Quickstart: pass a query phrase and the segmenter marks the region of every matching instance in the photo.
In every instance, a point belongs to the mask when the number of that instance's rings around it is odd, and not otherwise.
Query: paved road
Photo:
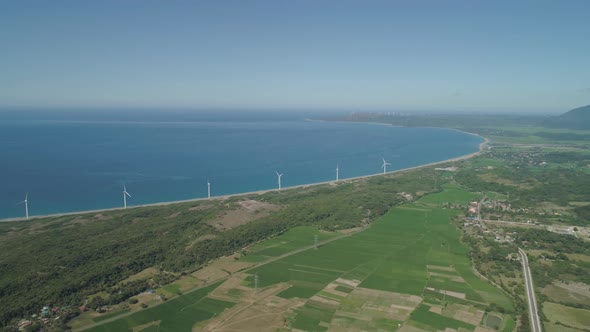
[[[527,296],[529,308],[529,315],[531,323],[532,332],[542,332],[540,320],[538,315],[538,311],[536,299],[534,290],[533,285],[532,277],[528,261],[528,258],[526,254],[523,250],[519,248],[519,253],[521,256],[525,281],[525,285]]]

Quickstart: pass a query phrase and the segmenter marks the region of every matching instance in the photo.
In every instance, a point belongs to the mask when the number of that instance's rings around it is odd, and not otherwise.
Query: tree
[[[106,304],[106,301],[100,296],[96,296],[90,301],[89,306],[90,307],[96,310],[102,307]]]

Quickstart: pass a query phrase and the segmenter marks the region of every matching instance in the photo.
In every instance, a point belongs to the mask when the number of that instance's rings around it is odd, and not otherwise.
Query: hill
[[[544,124],[545,127],[553,127],[573,129],[583,130],[586,129],[590,129],[590,105],[586,105],[569,111],[555,118],[548,119]]]

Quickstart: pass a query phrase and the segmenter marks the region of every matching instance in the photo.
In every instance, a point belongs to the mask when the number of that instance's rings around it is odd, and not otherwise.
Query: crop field
[[[358,234],[329,243],[314,250],[305,251],[273,262],[250,271],[257,274],[259,288],[279,283],[286,283],[292,286],[277,295],[286,298],[309,298],[322,291],[326,285],[339,278],[358,282],[360,288],[422,296],[426,287],[454,294],[468,302],[473,301],[479,303],[495,303],[511,311],[512,305],[508,298],[492,286],[475,276],[471,271],[471,266],[467,256],[467,250],[459,241],[459,233],[449,222],[449,218],[456,212],[437,208],[429,208],[423,205],[416,204],[396,208],[370,228]],[[324,330],[329,323],[326,317],[332,317],[333,309],[307,307],[299,312],[294,327],[311,329],[307,324],[313,324],[315,330]],[[428,265],[438,266],[445,270],[442,277],[429,275]],[[441,316],[441,324],[452,322]],[[250,277],[245,279],[251,286],[253,279]],[[417,315],[416,320],[431,314]],[[468,199],[473,196],[460,194]],[[464,325],[456,323],[460,326],[467,327],[471,324]],[[453,323],[449,327],[457,325]]]
[[[260,262],[273,257],[276,257],[302,247],[313,245],[317,235],[317,241],[320,242],[339,235],[338,233],[321,232],[316,227],[306,226],[302,226],[298,227],[295,227],[280,235],[257,244],[247,249],[248,255],[243,257],[242,260],[249,262]]]
[[[473,330],[482,324],[483,311],[492,302],[509,312],[513,310],[512,303],[502,292],[473,274],[466,247],[460,241],[460,231],[449,221],[458,211],[436,207],[439,202],[456,202],[464,204],[478,195],[464,191],[460,186],[445,186],[444,191],[433,198],[395,208],[361,232],[323,244],[320,242],[339,234],[322,232],[312,227],[297,227],[281,235],[250,247],[247,254],[238,260],[256,262],[280,256],[291,251],[313,245],[316,235],[320,246],[298,252],[238,274],[227,280],[227,291],[218,293],[238,303],[237,310],[242,306],[262,306],[264,301],[285,304],[284,320],[290,328],[314,331],[339,330],[345,331],[382,329],[394,330],[407,323],[415,328],[426,330],[451,328]],[[232,315],[223,315],[224,309],[232,307],[235,303],[216,299],[214,294],[207,296],[217,285],[180,296],[154,308],[149,308],[95,328],[90,331],[151,331],[190,331],[199,321],[205,321],[219,314],[211,323],[233,326]],[[277,290],[263,299],[256,299],[272,289]],[[198,324],[199,328],[207,329],[207,321]]]
[[[476,327],[474,326],[458,320],[440,315],[430,311],[430,307],[426,305],[420,305],[418,309],[413,312],[411,316],[412,321],[419,322],[418,326],[427,325],[434,328],[439,330],[443,330],[446,328],[451,328],[455,329],[464,328],[470,330],[472,330]]]
[[[221,284],[217,283],[210,286],[192,292],[168,301],[160,305],[140,311],[105,324],[97,326],[88,330],[93,332],[104,331],[132,331],[136,332],[141,331],[190,331],[193,325],[201,321],[210,319],[216,315],[233,306],[235,303],[210,298],[206,296],[213,290]]]
[[[547,324],[550,331],[560,331],[567,327],[575,329],[585,330],[590,324],[590,311],[582,309],[574,308],[550,302],[545,302],[543,305],[543,311],[551,324]]]

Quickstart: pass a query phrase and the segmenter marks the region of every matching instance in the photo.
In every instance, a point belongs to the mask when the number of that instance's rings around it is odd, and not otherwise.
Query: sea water
[[[122,189],[124,184],[132,197],[127,199],[128,206],[168,201],[207,197],[207,181],[211,182],[211,195],[215,196],[277,188],[277,172],[285,174],[281,178],[283,187],[334,180],[338,165],[340,179],[382,173],[382,157],[389,163],[388,172],[462,156],[477,151],[482,138],[453,130],[437,128],[408,128],[371,124],[310,121],[300,114],[285,115],[205,112],[199,113],[134,112],[130,113],[88,112],[55,113],[46,112],[0,112],[0,218],[24,217],[24,205],[19,203],[28,194],[30,216],[118,207],[123,205]]]

